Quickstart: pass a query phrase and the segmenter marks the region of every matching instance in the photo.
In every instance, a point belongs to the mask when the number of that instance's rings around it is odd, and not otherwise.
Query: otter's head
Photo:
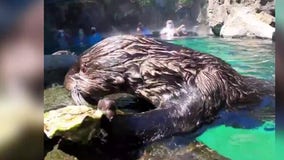
[[[104,42],[100,44],[95,46],[86,51],[86,54],[81,55],[79,62],[72,67],[66,75],[64,84],[67,89],[71,91],[71,93],[77,93],[72,96],[75,102],[79,99],[84,99],[91,103],[97,103],[99,99],[100,99],[106,95],[125,91],[127,88],[125,81],[124,74],[126,68],[124,64],[127,59],[126,53],[119,50],[113,50],[118,45],[115,45],[109,49],[101,48],[101,46],[104,46]],[[108,46],[113,46],[109,44]]]
[[[88,102],[88,103],[95,104],[102,98],[106,95],[116,93],[121,91],[125,89],[124,85],[125,81],[121,75],[116,73],[109,73],[105,71],[103,71],[92,69],[92,72],[85,72],[81,69],[79,72],[72,74],[67,74],[65,80],[65,87],[73,93],[72,97],[77,104],[82,104],[80,102],[82,98]]]

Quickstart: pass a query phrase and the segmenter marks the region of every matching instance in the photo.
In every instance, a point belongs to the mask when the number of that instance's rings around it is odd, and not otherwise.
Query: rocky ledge
[[[225,37],[239,38],[240,37],[251,37],[260,38],[273,39],[273,35],[275,31],[275,11],[274,0],[208,0],[207,14],[209,26],[211,27],[214,34],[218,36]]]

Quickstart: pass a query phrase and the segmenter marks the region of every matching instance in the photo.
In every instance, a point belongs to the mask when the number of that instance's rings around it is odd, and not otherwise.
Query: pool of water
[[[227,158],[235,160],[261,160],[276,159],[275,154],[275,125],[274,100],[269,100],[261,104],[261,109],[259,107],[253,116],[248,112],[240,112],[230,113],[223,117],[222,123],[218,123],[210,127],[203,127],[206,128],[195,135],[189,135],[175,136],[159,142],[157,143],[172,148],[181,148],[196,140],[203,143],[213,150]],[[245,39],[225,39],[210,37],[206,37],[202,38],[190,38],[174,40],[169,42],[191,48],[198,51],[211,54],[220,58],[227,62],[242,75],[251,76],[263,79],[274,81],[275,77],[275,56],[274,43],[269,40]],[[260,110],[263,112],[258,112]]]
[[[240,73],[244,75],[270,80],[275,80],[275,44],[271,40],[249,39],[228,39],[209,37],[205,37],[203,38],[190,38],[175,40],[170,42],[197,50],[203,52],[211,54],[220,58],[224,60]]]

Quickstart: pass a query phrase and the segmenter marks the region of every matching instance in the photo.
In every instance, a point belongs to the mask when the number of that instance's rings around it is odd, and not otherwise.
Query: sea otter
[[[219,110],[223,108],[233,109],[242,104],[257,102],[264,95],[273,94],[274,90],[273,84],[250,77],[246,77],[239,74],[228,64],[219,58],[205,53],[201,53],[192,49],[141,36],[125,35],[109,37],[91,47],[83,53],[78,62],[70,69],[65,78],[64,86],[71,91],[72,97],[77,104],[88,103],[97,103],[103,96],[114,93],[123,92],[135,95],[153,104],[155,109],[137,114],[127,115],[114,115],[112,108],[113,102],[108,100],[101,100],[98,106],[104,110],[111,120],[107,129],[111,135],[120,139],[126,139],[133,137],[147,141],[155,140],[165,136],[194,130],[202,124],[213,119]]]

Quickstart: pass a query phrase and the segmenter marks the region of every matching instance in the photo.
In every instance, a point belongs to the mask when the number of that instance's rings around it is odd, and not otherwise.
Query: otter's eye
[[[124,78],[120,76],[115,76],[117,77],[113,77],[112,79],[107,79],[106,82],[108,83],[117,84],[115,85],[122,84],[125,82]]]
[[[116,79],[112,82],[115,84],[123,84],[125,81],[122,77],[118,76],[114,78]]]
[[[86,68],[85,67],[81,67],[83,68],[81,69],[84,74],[86,72]]]

